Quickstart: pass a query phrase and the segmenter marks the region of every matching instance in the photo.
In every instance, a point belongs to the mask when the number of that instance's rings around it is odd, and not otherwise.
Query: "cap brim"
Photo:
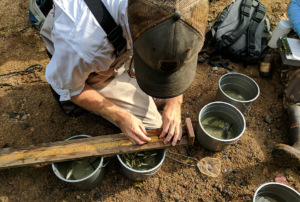
[[[162,73],[157,71],[153,69],[144,62],[141,58],[138,53],[134,47],[134,63],[135,73],[138,84],[143,91],[147,94],[153,97],[158,98],[170,98],[178,96],[186,92],[193,82],[195,76],[197,64],[197,55],[185,64],[182,68],[175,72],[171,73]]]

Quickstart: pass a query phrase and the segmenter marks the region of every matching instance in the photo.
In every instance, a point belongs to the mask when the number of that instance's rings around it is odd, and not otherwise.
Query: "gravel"
[[[271,116],[267,115],[264,120],[265,120],[265,122],[270,124],[272,122],[273,118]]]

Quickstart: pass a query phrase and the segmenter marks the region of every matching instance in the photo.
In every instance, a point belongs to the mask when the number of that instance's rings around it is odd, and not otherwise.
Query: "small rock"
[[[270,109],[270,112],[273,113],[275,112],[275,108],[274,110],[273,105]]]
[[[268,115],[269,116],[266,116],[264,120],[265,120],[265,122],[270,124],[272,122],[273,118],[272,117]]]
[[[102,194],[106,194],[106,191],[104,189],[100,189],[100,191]]]
[[[238,144],[242,145],[242,141],[240,140],[239,139]]]
[[[232,177],[231,180],[232,181],[236,181],[236,177]]]
[[[199,189],[199,185],[196,185],[195,188],[198,189]]]
[[[260,125],[262,123],[258,121],[257,124]]]
[[[200,102],[203,102],[203,99],[200,99]]]
[[[268,146],[271,148],[274,148],[274,145],[269,143],[268,142]]]
[[[270,132],[273,130],[270,128],[267,130]]]
[[[219,68],[217,67],[212,67],[211,70],[214,71],[218,71]]]
[[[6,196],[0,196],[0,201],[3,202],[9,202],[8,197]]]
[[[207,76],[209,77],[213,77],[214,74],[210,74],[210,75]]]
[[[217,188],[218,184],[216,183],[212,185],[213,188]]]
[[[228,158],[228,155],[223,155],[224,158]]]
[[[183,172],[182,173],[184,177],[187,177],[187,173]]]
[[[2,114],[3,117],[7,115],[6,114]]]
[[[97,190],[94,195],[93,200],[96,201],[100,198],[100,194]]]
[[[76,197],[77,200],[80,200],[81,198],[78,194]]]
[[[22,124],[20,125],[22,129],[25,129],[30,125],[26,123],[24,124]]]
[[[246,183],[244,181],[239,184],[242,186],[246,186]]]
[[[105,201],[104,200],[104,199],[103,195],[100,199],[101,202]]]
[[[21,55],[21,53],[17,53],[17,54],[14,55],[17,56]]]
[[[28,116],[26,114],[22,116],[23,121],[24,120],[28,119]]]
[[[252,146],[249,147],[251,151],[253,148]]]
[[[218,185],[217,188],[221,193],[222,191],[222,186],[220,185]]]
[[[10,113],[9,116],[9,118],[14,118],[19,114],[15,113]]]
[[[230,172],[230,173],[234,171],[230,168],[229,169],[228,171]]]
[[[21,118],[20,117],[20,115],[18,115],[14,118],[17,119]]]
[[[269,172],[267,167],[266,166],[263,170],[263,175],[266,175],[264,176],[269,177]]]
[[[227,172],[227,169],[226,168],[222,171]]]

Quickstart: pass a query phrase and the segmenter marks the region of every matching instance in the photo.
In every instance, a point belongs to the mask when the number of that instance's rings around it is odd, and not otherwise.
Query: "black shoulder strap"
[[[261,50],[258,50],[258,46],[257,48],[255,41],[258,40],[255,38],[255,34],[258,26],[264,18],[266,13],[266,10],[264,6],[259,1],[257,6],[256,11],[251,21],[248,31],[247,38],[248,38],[247,43],[248,49],[248,53],[250,57],[259,57]]]
[[[127,46],[127,42],[125,38],[123,36],[123,31],[121,26],[116,24],[116,23],[101,0],[85,0],[86,3],[89,8],[98,22],[106,33],[107,35],[108,40],[111,42],[115,49],[117,55],[121,55],[122,53],[126,51]]]
[[[227,47],[233,44],[236,40],[240,38],[240,37],[247,29],[249,25],[250,15],[250,11],[253,4],[253,0],[243,0],[240,11],[241,13],[241,23],[233,33],[226,37],[225,37],[223,41],[224,45],[225,46]]]

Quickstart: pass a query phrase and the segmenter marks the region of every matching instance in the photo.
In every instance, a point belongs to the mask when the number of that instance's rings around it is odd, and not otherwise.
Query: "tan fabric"
[[[152,98],[143,92],[138,85],[136,80],[130,77],[125,71],[122,75],[112,80],[106,87],[102,88],[103,87],[98,87],[97,82],[97,75],[93,79],[93,83],[87,83],[93,88],[97,91],[103,96],[110,101],[116,105],[124,109],[134,115],[141,120],[146,128],[160,128],[162,125],[162,121],[161,116],[157,110],[156,106]]]
[[[284,97],[283,102],[284,106],[286,109],[290,106],[294,105],[295,104],[300,106],[300,68],[290,67],[288,69],[282,70],[281,78],[286,87],[284,91]]]

